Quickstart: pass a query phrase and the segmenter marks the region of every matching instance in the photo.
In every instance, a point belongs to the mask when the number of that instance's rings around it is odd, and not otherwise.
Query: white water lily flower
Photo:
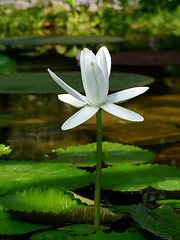
[[[96,114],[100,108],[117,117],[130,121],[136,122],[140,122],[144,120],[142,116],[134,112],[119,106],[115,103],[120,103],[130,99],[139,95],[143,93],[148,90],[148,87],[135,87],[124,90],[108,95],[109,87],[109,79],[111,67],[111,58],[109,52],[107,48],[103,46],[99,50],[96,55],[91,51],[85,47],[81,52],[80,61],[82,80],[86,96],[84,96],[69,86],[58,77],[50,70],[48,68],[48,71],[51,76],[68,94],[62,94],[58,95],[59,100],[81,109],[72,116],[62,125],[61,130],[67,130],[78,126],[86,121]]]

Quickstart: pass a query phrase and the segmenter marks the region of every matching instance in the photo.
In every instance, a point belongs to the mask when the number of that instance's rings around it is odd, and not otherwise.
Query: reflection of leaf
[[[10,195],[4,198],[2,202],[4,207],[6,211],[10,212],[15,213],[25,218],[35,221],[43,223],[65,224],[66,223],[93,223],[94,213],[94,206],[89,206],[85,203],[80,200],[82,198],[66,190],[61,188],[49,187],[45,187],[41,188],[31,188],[26,190],[22,192],[18,192],[14,195]],[[117,215],[111,212],[105,208],[100,208],[101,224],[105,224],[121,218],[121,215]]]
[[[112,165],[120,163],[142,163],[150,160],[155,156],[152,152],[147,150],[143,150],[140,148],[134,146],[126,145],[115,143],[103,142],[103,161],[107,164],[108,164]],[[55,152],[57,154],[57,158],[54,160],[60,162],[64,164],[71,164],[83,167],[88,166],[92,166],[96,164],[96,143],[91,143],[91,144],[67,147],[65,150],[61,148],[60,149],[56,149]]]
[[[0,195],[5,195],[9,193],[13,193],[19,190],[23,190],[32,186],[45,186],[43,185],[49,186],[51,185],[60,187],[64,187],[68,189],[74,189],[82,187],[87,185],[91,182],[91,178],[90,174],[75,167],[70,166],[66,166],[62,164],[58,163],[44,162],[34,162],[30,161],[26,162],[20,161],[0,161]]]
[[[179,210],[180,206],[180,200],[176,199],[166,199],[162,200],[157,200],[156,203],[160,205],[165,204],[169,205],[173,208],[178,208]]]
[[[45,225],[32,223],[24,221],[23,221],[20,219],[19,218],[10,216],[9,214],[1,210],[0,213],[0,235],[3,234],[9,235],[22,234],[29,232],[30,232],[41,229],[47,229],[53,227],[51,226]],[[1,208],[2,208],[1,204],[0,207]]]
[[[128,164],[120,164],[115,166],[106,168],[102,170],[102,187],[109,189],[121,191],[138,191],[146,188],[150,186],[154,188],[159,190],[176,191],[180,191],[180,169],[175,167],[171,167],[164,165],[158,165],[144,164],[137,166],[132,165]]]
[[[14,61],[7,56],[2,54],[0,54],[0,74],[8,73],[12,72],[16,70],[16,65],[15,61]]]
[[[11,153],[12,149],[11,150],[10,146],[5,146],[4,144],[0,144],[0,157],[4,155],[7,155]]]
[[[122,40],[123,39],[119,37],[107,36],[69,36],[65,35],[63,36],[39,36],[17,37],[2,39],[0,40],[0,44],[5,45],[14,45],[19,46],[17,45],[23,46],[21,45],[28,46],[26,45],[33,46],[38,46],[50,44],[57,45],[76,45],[100,43],[106,43],[121,42]]]
[[[38,72],[34,73],[17,73],[9,75],[4,75],[0,76],[0,93],[36,93],[38,94],[43,93],[64,93],[61,87],[58,86],[51,78],[47,72]],[[110,79],[110,90],[113,91],[120,89],[123,89],[138,86],[147,85],[153,82],[153,78],[145,76],[136,74],[122,73],[112,73]],[[80,92],[85,92],[81,83],[81,76],[80,72],[65,72],[63,73],[57,73],[58,77],[59,76],[69,85]]]
[[[135,205],[131,207],[130,208],[130,212],[135,221],[139,223],[142,228],[164,239],[168,239],[179,240],[180,234],[180,217],[178,214],[174,213],[171,207],[165,205],[161,207],[154,210],[150,210],[143,206],[139,205],[135,206]]]

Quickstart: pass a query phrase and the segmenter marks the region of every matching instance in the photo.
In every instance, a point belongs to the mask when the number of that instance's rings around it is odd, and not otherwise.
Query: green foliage
[[[170,207],[175,208],[179,209],[180,207],[180,200],[176,199],[165,199],[163,200],[157,200],[156,203],[160,205],[166,204],[167,205],[172,206]]]
[[[117,233],[113,232],[109,233],[105,233],[101,230],[96,233],[92,233],[94,229],[92,225],[86,225],[88,224],[84,225],[73,225],[69,227],[62,228],[57,230],[45,231],[41,233],[37,233],[33,235],[30,239],[33,240],[46,240],[50,239],[55,240],[63,240],[70,239],[74,240],[78,239],[79,240],[98,239],[105,240],[110,238],[114,240],[116,239],[129,240],[144,240],[147,238],[144,238],[142,234],[138,232],[130,232],[126,231],[123,233]],[[85,236],[81,234],[89,234]],[[70,231],[68,230],[71,229]]]
[[[16,65],[15,61],[8,57],[8,56],[1,54],[0,55],[0,74],[8,73],[13,72],[16,70]]]
[[[102,159],[103,157],[103,162],[107,164],[113,165],[121,163],[121,164],[126,163],[142,163],[151,160],[156,155],[152,152],[147,150],[142,150],[141,148],[133,146],[120,144],[116,143],[103,142],[103,154]],[[60,149],[56,149],[55,152],[57,155],[55,161],[58,161],[64,164],[71,164],[82,167],[93,166],[96,164],[96,143],[91,143],[91,144],[67,147],[65,150],[61,148]]]
[[[64,3],[62,2],[54,6],[50,4],[47,6],[40,4],[30,8],[24,9],[17,9],[11,5],[4,6],[0,5],[0,26],[1,38],[5,38],[15,36],[30,36],[34,35],[38,36],[49,35],[57,35],[92,36],[100,36],[109,35],[113,37],[118,35],[125,40],[123,47],[150,48],[174,48],[173,39],[178,37],[176,48],[180,48],[179,41],[180,33],[179,29],[180,21],[179,19],[180,7],[176,0],[170,1],[164,1],[154,0],[151,2],[142,0],[137,4],[129,4],[129,1],[123,0],[120,6],[109,5],[105,3],[100,6],[95,4],[95,7],[82,5],[76,6],[75,1],[71,1],[71,5],[67,0]],[[152,37],[154,39],[152,45],[151,41]],[[169,41],[170,37],[174,38]],[[29,44],[32,45],[33,41]],[[84,45],[87,42],[83,42]]]
[[[179,240],[180,232],[180,216],[177,214],[173,212],[172,208],[166,205],[163,206],[154,210],[150,210],[143,206],[139,205],[135,205],[131,207],[130,208],[130,212],[134,220],[139,223],[140,226],[144,229],[150,232],[163,239],[168,239]]]
[[[154,188],[154,189],[170,191],[180,191],[180,169],[175,167],[171,167],[164,165],[159,165],[143,164],[136,166],[129,164],[120,164],[102,170],[102,186],[106,189],[116,190],[121,191],[138,191],[149,187],[150,186]]]
[[[36,224],[31,222],[28,222],[17,217],[13,216],[10,217],[8,213],[4,212],[2,209],[2,205],[0,205],[0,223],[1,221],[0,228],[0,235],[18,235],[23,234],[28,232],[32,232],[36,230],[43,229],[48,229],[52,227],[52,226],[40,224]]]
[[[34,93],[38,94],[43,93],[65,93],[51,78],[48,73],[44,72],[42,73],[38,72],[36,73],[19,73],[8,75],[4,75],[0,76],[0,93],[17,93],[15,94],[24,93]],[[131,87],[147,85],[153,82],[153,78],[137,74],[119,73],[112,73],[110,79],[110,90],[113,91],[119,89],[123,89]],[[84,90],[82,85],[80,85],[81,81],[81,76],[79,72],[65,72],[63,73],[57,73],[66,83],[78,91],[83,92]]]
[[[90,175],[86,172],[71,166],[64,165],[59,163],[44,162],[20,161],[0,161],[0,195],[6,195],[10,193],[14,193],[18,190],[21,191],[28,188],[32,186],[54,186],[63,187],[69,189],[74,189],[82,187],[88,185],[91,181]]]
[[[78,209],[83,208],[87,206],[87,204],[83,204],[80,199],[74,197],[73,193],[66,190],[62,188],[48,187],[43,187],[38,188],[34,188],[26,189],[26,190],[22,192],[18,192],[14,195],[8,195],[8,196],[4,198],[2,202],[5,209],[6,210],[22,211],[31,212],[34,210],[38,212],[42,211],[43,212],[48,212],[52,211],[54,213],[65,212],[69,211],[73,209]]]
[[[4,155],[7,155],[11,153],[12,149],[11,150],[10,146],[7,146],[3,144],[0,144],[0,157]]]

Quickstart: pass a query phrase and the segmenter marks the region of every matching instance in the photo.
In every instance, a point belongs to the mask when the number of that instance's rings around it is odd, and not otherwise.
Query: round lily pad
[[[138,191],[149,187],[150,186],[154,188],[154,189],[170,191],[180,191],[180,169],[176,167],[170,167],[166,165],[150,164],[142,164],[138,166],[129,164],[120,164],[115,166],[106,168],[102,170],[102,187],[109,189],[121,191]]]
[[[0,195],[6,195],[10,193],[14,193],[18,190],[23,190],[28,188],[32,186],[54,186],[63,187],[72,190],[78,188],[83,187],[87,185],[91,182],[91,178],[90,174],[85,171],[79,169],[75,167],[71,166],[64,165],[60,163],[44,162],[22,161],[0,161]]]
[[[151,160],[156,155],[152,152],[147,150],[144,150],[136,146],[119,144],[117,143],[103,142],[102,147],[103,154],[102,157],[103,162],[109,165],[121,164],[126,163],[142,163]],[[71,164],[82,167],[92,166],[96,165],[96,143],[91,143],[91,144],[67,147],[66,149],[62,149],[62,148],[54,150],[57,156],[55,160],[60,162],[64,164]]]

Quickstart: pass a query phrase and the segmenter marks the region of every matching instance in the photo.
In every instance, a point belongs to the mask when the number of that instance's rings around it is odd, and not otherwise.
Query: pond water
[[[54,158],[52,150],[58,148],[65,148],[71,145],[86,144],[96,141],[96,126],[95,117],[91,118],[90,120],[76,128],[66,131],[62,131],[60,127],[64,121],[77,111],[70,106],[59,101],[56,95],[51,94],[37,95],[16,95],[0,94],[0,143],[4,143],[10,145],[13,151],[9,157],[10,159],[29,160],[42,161],[47,154],[49,159]],[[133,144],[143,148],[147,148],[156,152],[157,156],[153,161],[157,163],[180,167],[180,113],[179,109],[180,103],[180,94],[174,93],[169,89],[163,92],[159,90],[159,94],[155,94],[156,84],[147,93],[123,104],[123,106],[140,114],[146,119],[143,123],[134,123],[122,120],[103,112],[103,141],[117,142],[127,144]]]

